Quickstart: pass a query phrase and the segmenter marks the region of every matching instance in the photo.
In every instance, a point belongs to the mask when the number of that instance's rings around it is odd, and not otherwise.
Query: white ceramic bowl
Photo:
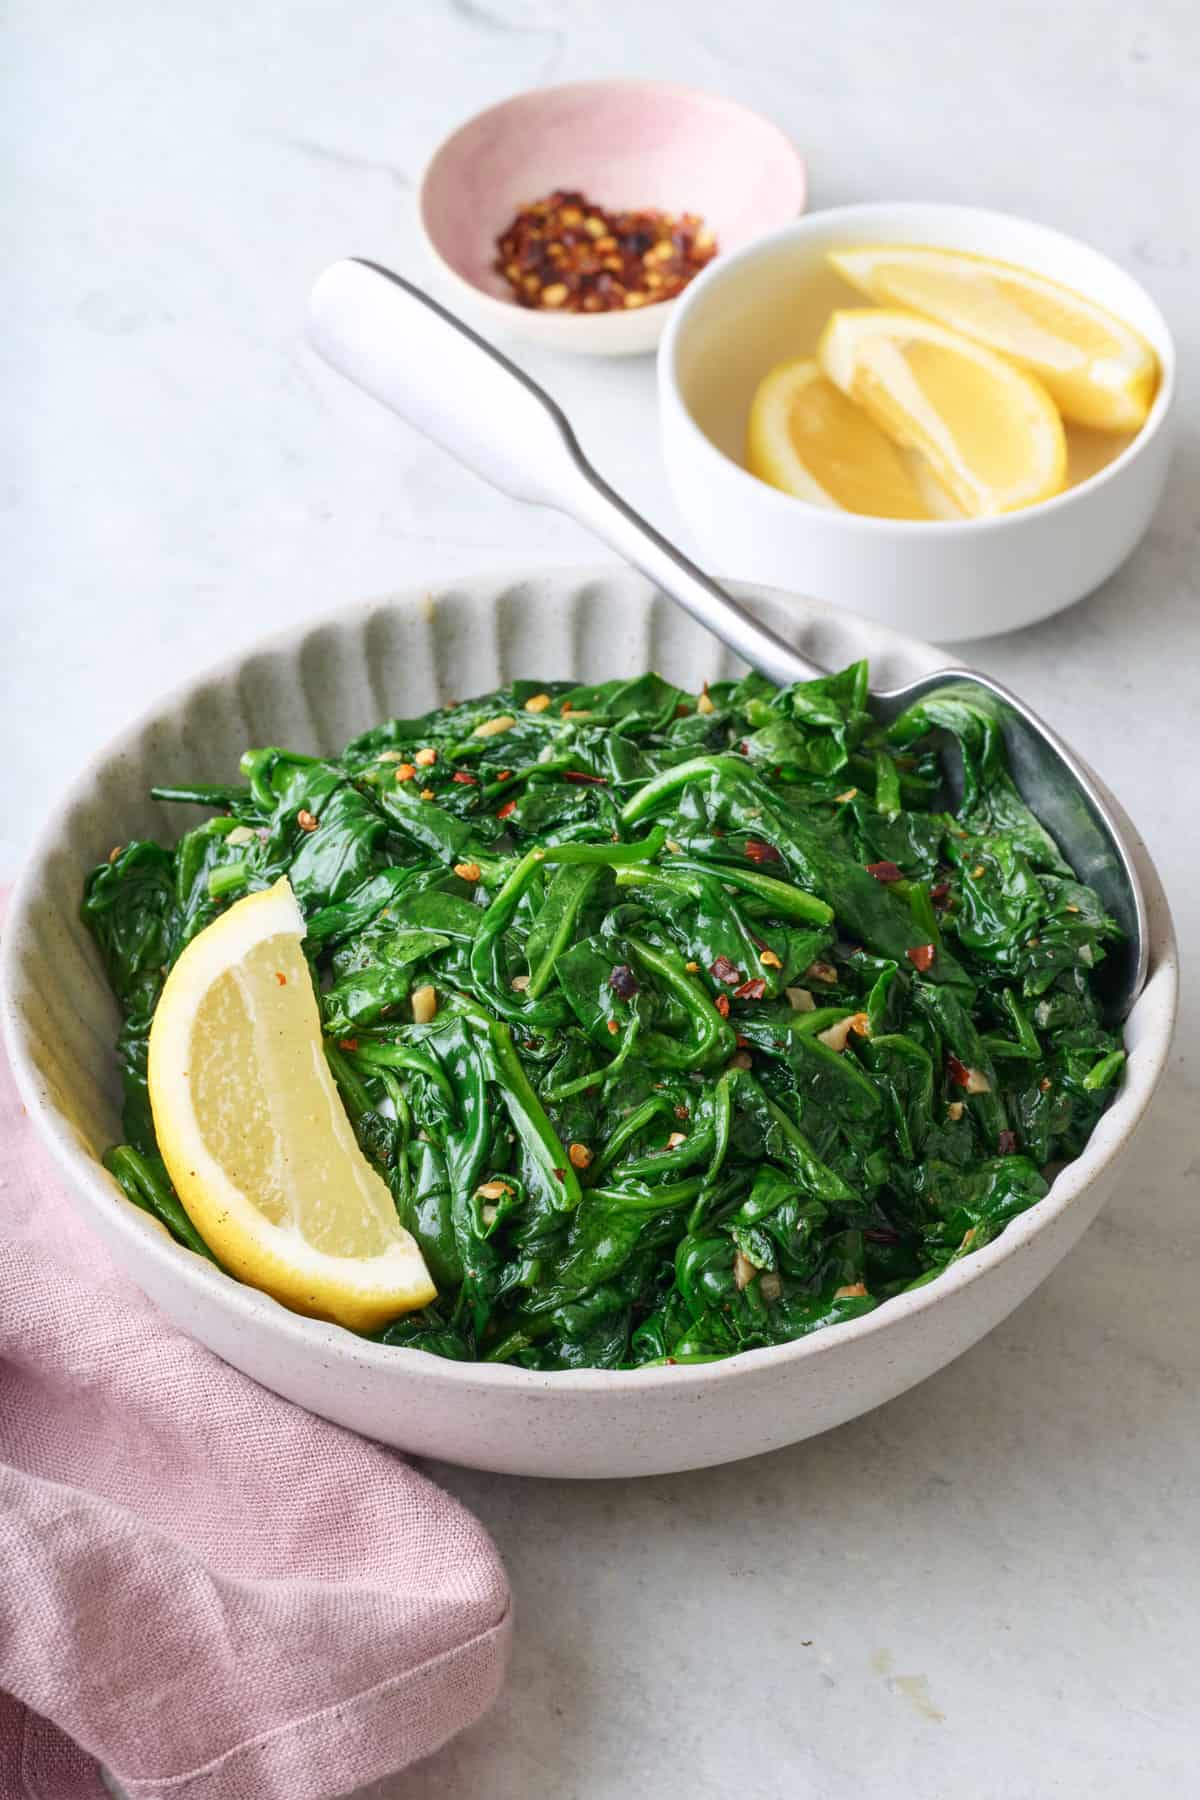
[[[489,331],[532,342],[546,349],[594,355],[632,355],[655,348],[677,301],[612,313],[577,314],[522,308],[493,266],[496,240],[521,206],[561,188],[576,188],[601,207],[698,213],[716,234],[719,257],[802,212],[806,193],[805,163],[783,132],[765,117],[723,96],[668,82],[620,79],[572,83],[522,92],[469,119],[438,147],[422,175],[418,196],[418,215],[427,253],[476,324]]]
[[[923,637],[963,641],[1017,628],[1054,613],[1094,590],[1129,554],[1150,522],[1167,474],[1176,357],[1169,329],[1153,300],[1131,276],[1097,251],[1056,231],[1006,214],[950,205],[887,202],[816,212],[715,263],[680,296],[659,352],[659,384],[662,444],[672,491],[709,567],[726,575],[810,593]],[[1082,292],[1138,328],[1158,352],[1162,379],[1148,422],[1117,459],[1076,487],[1029,509],[987,520],[895,521],[855,515],[797,500],[754,478],[741,465],[750,402],[759,379],[777,362],[810,352],[833,306],[866,304],[825,263],[831,248],[878,242],[907,242],[968,250],[1027,266]],[[1081,456],[1095,455],[1098,434],[1078,434]]]
[[[798,1341],[708,1365],[642,1371],[537,1373],[504,1366],[462,1364],[366,1342],[337,1327],[298,1317],[173,1243],[156,1223],[126,1200],[96,1159],[119,1135],[115,1005],[77,911],[84,874],[113,844],[137,835],[170,835],[195,818],[191,809],[161,807],[147,798],[152,781],[235,779],[240,749],[269,742],[328,752],[374,721],[489,687],[514,673],[590,680],[655,668],[692,689],[738,666],[722,648],[636,576],[609,568],[467,581],[432,596],[425,590],[334,614],[234,658],[158,703],[93,761],[48,820],[11,904],[0,985],[7,1043],[25,1104],[57,1161],[85,1229],[92,1231],[172,1320],[264,1385],[337,1422],[406,1450],[480,1467],[549,1476],[615,1476],[669,1471],[746,1457],[824,1430],[895,1396],[966,1350],[1033,1290],[1091,1222],[1112,1188],[1168,1054],[1176,996],[1176,957],[1169,914],[1153,866],[1139,856],[1150,912],[1150,979],[1127,1024],[1128,1066],[1120,1091],[1082,1155],[1059,1174],[1050,1193],[994,1242],[922,1289],[892,1300],[870,1315]],[[830,666],[867,654],[885,686],[937,667],[937,652],[883,628],[808,601],[750,590],[756,611]]]

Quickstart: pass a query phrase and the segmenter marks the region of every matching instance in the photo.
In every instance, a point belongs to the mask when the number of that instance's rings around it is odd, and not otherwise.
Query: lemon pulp
[[[168,976],[152,1025],[149,1060],[150,1098],[160,1149],[181,1201],[205,1241],[228,1270],[294,1309],[369,1330],[434,1298],[435,1290],[416,1242],[400,1224],[389,1188],[361,1152],[324,1056],[318,1008],[302,946],[304,923],[287,881],[239,901],[188,945]]]
[[[804,358],[777,365],[759,384],[752,403],[747,432],[747,466],[754,475],[785,492],[814,503],[881,517],[927,520],[932,515],[908,461],[871,418],[825,378],[814,359]]]
[[[830,262],[854,287],[881,305],[907,307],[1015,360],[1041,380],[1065,418],[1099,430],[1132,431],[1144,424],[1157,387],[1157,358],[1151,345],[1133,327],[1072,289],[1018,266],[964,252],[905,245],[881,245],[830,253]]]
[[[1053,401],[1035,378],[981,345],[913,313],[887,309],[845,309],[834,312],[818,346],[817,360],[825,374],[897,444],[919,452],[967,516],[988,516],[1030,505],[1060,492],[1067,478],[1067,453],[1062,423]]]

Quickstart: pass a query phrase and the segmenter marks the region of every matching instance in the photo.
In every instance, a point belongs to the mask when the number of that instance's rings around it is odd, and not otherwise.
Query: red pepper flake
[[[998,1134],[998,1152],[1002,1155],[1009,1155],[1015,1153],[1018,1147],[1017,1133],[1010,1129],[1002,1129]]]
[[[806,979],[819,981],[827,985],[836,985],[839,979],[836,967],[826,962],[817,960],[810,964],[804,972]]]
[[[773,845],[764,841],[752,838],[748,838],[745,843],[745,854],[748,859],[756,864],[771,863],[782,863],[783,859],[781,852]]]
[[[612,211],[592,203],[582,192],[560,189],[523,207],[495,240],[497,255],[493,268],[506,279],[518,305],[559,311],[594,313],[635,308],[673,297],[714,257],[717,248],[715,238],[699,216],[687,213],[676,216],[648,209]]]
[[[281,971],[275,971],[275,978],[277,982],[280,986],[287,985],[287,978]]]
[[[882,883],[889,884],[903,879],[902,871],[897,864],[889,859],[866,865],[867,872]]]
[[[632,999],[639,991],[639,983],[630,965],[621,964],[612,966],[608,980],[609,988],[620,998],[627,1001]]]
[[[501,806],[498,810],[496,814],[497,819],[503,820],[509,817],[516,809],[517,801],[511,800]]]
[[[617,1021],[613,1019],[608,1019],[607,1024],[608,1032],[612,1035],[616,1035],[619,1029]]]
[[[453,773],[452,777],[452,781],[457,784],[464,785],[478,785],[478,779],[473,775],[465,771],[459,770]]]
[[[749,754],[749,742],[743,739],[736,747],[737,753],[745,756]]]
[[[512,778],[513,770],[506,769],[499,772],[496,778],[498,782],[503,782]]]
[[[925,944],[907,949],[906,955],[919,972],[927,972],[934,961],[935,947],[931,944]]]
[[[736,1044],[738,1048],[749,1048],[750,1042],[743,1034],[738,1034],[736,1038]]]
[[[940,881],[929,888],[929,898],[934,905],[940,907],[945,905],[949,898],[951,891],[951,884],[948,879]]]
[[[338,1040],[338,1048],[350,1052],[356,1052],[359,1047],[359,1040],[355,1037],[349,1037]]]
[[[554,1174],[560,1182],[565,1182],[566,1176],[566,1170],[561,1168],[554,1168]]]
[[[727,985],[736,986],[742,979],[741,971],[725,955],[720,954],[710,966],[710,974],[716,979]]]
[[[728,1018],[730,1011],[730,1002],[727,996],[723,994],[719,994],[715,998],[714,1002],[715,1006],[722,1018]]]
[[[599,785],[608,785],[608,779],[591,773],[571,770],[563,771],[563,780],[576,784]]]
[[[946,1066],[949,1076],[955,1083],[963,1088],[967,1087],[970,1077],[970,1070],[952,1053],[948,1053],[946,1059]]]
[[[689,716],[690,712],[689,706],[681,702],[676,705],[675,714],[675,718],[683,718]]]
[[[734,990],[736,998],[755,1000],[761,999],[765,995],[766,987],[765,979],[758,977],[753,977],[740,985]]]

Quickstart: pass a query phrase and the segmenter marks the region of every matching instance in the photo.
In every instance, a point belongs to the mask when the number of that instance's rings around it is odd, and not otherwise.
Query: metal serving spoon
[[[343,260],[320,275],[310,301],[309,338],[326,361],[494,486],[519,500],[555,507],[593,531],[749,664],[781,686],[827,674],[743,608],[621,499],[588,464],[562,411],[532,380],[436,302],[397,275],[365,260]],[[1123,1018],[1144,984],[1149,959],[1145,899],[1126,832],[1092,779],[1065,743],[1015,696],[997,682],[966,668],[946,667],[901,688],[872,692],[873,712],[885,723],[936,689],[966,683],[986,693],[1005,740],[1012,775],[1025,801],[1058,843],[1080,880],[1093,887],[1126,936],[1107,964],[1106,1004],[1113,1017]]]

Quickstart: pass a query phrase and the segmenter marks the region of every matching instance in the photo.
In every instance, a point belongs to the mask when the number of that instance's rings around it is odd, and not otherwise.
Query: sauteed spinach
[[[171,849],[146,840],[124,846],[89,876],[83,907],[123,1011],[124,1144],[107,1161],[128,1194],[192,1249],[203,1249],[158,1160],[146,1088],[147,1035],[165,973],[186,943],[236,897],[287,874],[303,910],[330,1063],[363,1148],[385,1177],[439,1287],[438,1301],[383,1332],[385,1343],[548,1370],[696,1362],[786,1340],[864,1313],[980,1247],[1047,1192],[1046,1167],[1079,1153],[1124,1063],[1119,1038],[1103,1024],[1094,975],[1117,929],[1022,802],[1007,773],[999,729],[974,690],[941,691],[882,730],[867,712],[867,666],[861,664],[781,692],[755,674],[690,695],[655,675],[591,686],[528,682],[369,731],[332,760],[266,747],[243,757],[244,785],[160,788],[156,797],[216,810]],[[963,797],[950,811],[941,752],[957,741]]]

